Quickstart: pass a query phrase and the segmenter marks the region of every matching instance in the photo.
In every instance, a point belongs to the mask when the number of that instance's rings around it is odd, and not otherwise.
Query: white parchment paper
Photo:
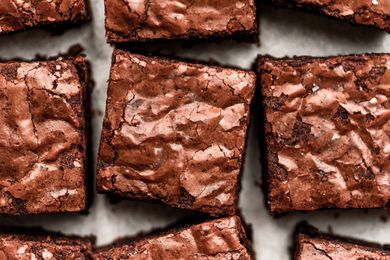
[[[257,54],[270,54],[275,56],[310,55],[321,56],[369,52],[390,52],[390,35],[384,32],[363,27],[354,27],[339,21],[332,20],[324,17],[264,6],[260,6],[261,46],[228,42],[220,44],[203,44],[190,47],[182,47],[169,44],[158,47],[168,53],[173,53],[180,57],[191,57],[207,61],[211,58],[225,64],[235,65],[249,69]],[[386,222],[384,216],[389,216],[388,211],[376,210],[365,212],[359,210],[343,212],[329,211],[305,214],[301,213],[276,219],[271,218],[265,209],[263,194],[255,182],[261,180],[260,152],[258,146],[257,129],[251,124],[240,204],[247,222],[253,225],[254,233],[254,247],[258,259],[269,260],[289,260],[289,247],[291,243],[291,233],[296,223],[301,220],[306,220],[323,230],[327,230],[330,225],[336,233],[382,243],[390,243],[390,221]],[[50,230],[60,231],[67,234],[96,235],[98,245],[109,243],[118,237],[135,234],[141,231],[146,231],[154,227],[162,227],[183,216],[183,211],[159,205],[151,205],[139,202],[124,201],[113,205],[102,195],[96,195],[89,216],[76,216],[72,215],[58,216],[0,217],[0,224],[7,225],[42,226]],[[112,48],[106,44],[104,34],[104,17],[103,0],[91,0],[93,16],[93,20],[90,24],[71,30],[60,36],[53,36],[43,31],[30,31],[0,38],[0,57],[8,59],[13,57],[32,58],[37,54],[54,55],[66,51],[72,44],[81,43],[85,48],[92,65],[93,75],[96,85],[93,94],[93,110],[104,112],[107,84]],[[100,137],[102,114],[97,112],[93,119],[94,135],[94,145],[96,148]]]

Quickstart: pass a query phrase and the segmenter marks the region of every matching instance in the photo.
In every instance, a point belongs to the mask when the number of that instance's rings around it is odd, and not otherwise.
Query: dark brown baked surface
[[[189,259],[248,259],[252,259],[248,246],[249,244],[244,228],[239,217],[234,216],[214,220],[178,229],[173,229],[160,234],[157,234],[140,238],[133,242],[123,242],[119,243],[99,249],[93,255],[92,259]]]
[[[119,42],[133,42],[169,39],[224,38],[232,38],[238,40],[242,40],[257,41],[258,35],[255,0],[202,0],[198,1],[188,0],[173,1],[169,0],[145,0],[137,1],[105,0],[106,26],[106,33],[108,42],[112,43]]]
[[[67,27],[72,24],[79,23],[89,20],[89,15],[87,3],[87,0],[69,0],[59,1],[37,0],[0,0],[0,35],[19,31],[37,27],[48,27],[61,24]]]
[[[85,212],[87,207],[86,180],[86,127],[84,106],[86,97],[87,69],[84,57],[80,57],[38,62],[10,62],[0,63],[0,213],[11,214],[25,214],[75,212]]]
[[[164,203],[174,207],[192,209],[214,214],[234,214],[236,210],[240,185],[240,176],[249,118],[250,103],[254,93],[255,83],[255,74],[248,71],[189,63],[134,54],[116,49],[113,54],[113,61],[110,75],[106,113],[99,152],[97,186],[99,191],[130,198]]]
[[[294,235],[295,245],[293,260],[315,260],[344,259],[365,259],[386,260],[390,259],[390,247],[387,245],[383,246],[379,244],[344,237],[332,235],[320,232],[315,228],[305,223],[302,223],[298,225]]]
[[[390,120],[390,54],[366,54],[325,58],[297,57],[291,59],[276,59],[269,57],[258,57],[258,72],[261,80],[264,111],[264,127],[266,146],[265,158],[267,201],[271,213],[283,213],[293,211],[308,211],[326,208],[383,208],[389,206],[390,194]]]
[[[347,21],[354,24],[365,25],[378,28],[390,32],[390,2],[387,0],[352,0],[350,1],[340,0],[266,0],[273,3],[278,6],[300,9],[323,14],[328,16]]]
[[[6,228],[7,229],[0,228],[0,259],[54,259],[58,260],[63,259],[75,259],[86,260],[91,258],[95,238],[91,237],[65,236],[61,234],[48,232],[42,230],[32,229]]]

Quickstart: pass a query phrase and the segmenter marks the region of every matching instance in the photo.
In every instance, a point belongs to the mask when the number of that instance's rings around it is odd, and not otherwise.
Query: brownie
[[[318,260],[339,259],[359,259],[386,260],[390,259],[390,247],[387,245],[383,246],[378,244],[354,239],[338,236],[336,236],[320,232],[315,228],[305,223],[301,223],[297,227],[294,238],[295,242],[295,250],[293,259],[298,260],[310,260],[314,259]]]
[[[214,220],[178,229],[172,229],[163,233],[140,237],[132,241],[123,240],[110,246],[99,249],[93,254],[92,259],[190,259],[252,259],[249,246],[250,242],[246,236],[246,233],[239,217],[234,216]]]
[[[83,56],[46,61],[22,62],[6,62],[0,63],[0,213],[9,214],[25,214],[75,212],[85,212],[87,208],[86,167],[86,128],[85,111],[87,75],[87,65]]]
[[[19,31],[37,27],[49,27],[60,25],[64,27],[68,27],[72,24],[84,22],[90,19],[89,12],[87,4],[87,0],[73,0],[59,1],[37,0],[21,0],[17,1],[13,0],[0,0],[0,35]]]
[[[232,215],[236,212],[245,144],[249,120],[250,104],[255,90],[255,74],[249,71],[190,63],[155,57],[134,54],[118,49],[114,51],[109,82],[107,105],[99,153],[97,185],[99,191],[139,200],[161,202],[174,207],[191,209],[213,214],[225,214]]]
[[[145,0],[137,1],[105,0],[105,13],[106,35],[109,43],[130,42],[138,42],[158,40],[179,39],[197,39],[226,38],[235,39],[241,41],[248,41],[257,42],[258,36],[257,17],[256,13],[255,0],[219,0],[203,1],[183,0],[179,1],[163,0]]]
[[[258,71],[261,83],[264,113],[265,158],[267,203],[272,214],[296,211],[309,211],[327,208],[382,208],[389,207],[390,195],[390,120],[390,54],[364,54],[356,55],[319,58],[311,57],[302,57],[275,59],[271,57],[258,57]]]
[[[378,28],[390,32],[390,2],[387,0],[355,0],[351,1],[339,0],[320,0],[322,1],[314,0],[268,0],[266,1],[271,2],[278,6],[304,10],[322,14],[339,19],[347,21],[353,24],[359,24]]]
[[[33,229],[5,228],[7,229],[0,228],[0,259],[54,259],[58,260],[63,259],[77,259],[81,260],[86,259],[91,259],[92,251],[95,238],[91,237],[65,236],[58,233],[46,232],[41,230]]]

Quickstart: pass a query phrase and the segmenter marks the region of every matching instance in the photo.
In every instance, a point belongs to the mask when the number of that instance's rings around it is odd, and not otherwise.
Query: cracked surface
[[[339,259],[362,260],[390,260],[390,251],[376,244],[350,239],[344,239],[340,237],[333,237],[327,234],[323,235],[321,233],[311,234],[300,233],[296,235],[296,248],[297,250],[294,259],[297,260],[335,260]]]
[[[376,27],[390,32],[390,1],[386,0],[351,0],[347,1],[343,0],[270,0],[278,5],[292,7],[301,8],[315,11],[340,19],[346,20],[353,23],[367,25]]]
[[[389,206],[390,192],[390,55],[376,55],[348,56],[322,58],[298,57],[294,59],[285,59],[259,58],[259,72],[262,84],[262,90],[265,114],[265,131],[267,147],[266,159],[268,170],[268,205],[272,213],[280,213],[292,211],[307,211],[325,208],[381,208]]]
[[[93,259],[146,259],[218,259],[222,260],[235,259],[252,259],[246,247],[247,240],[245,232],[239,217],[229,217],[215,220],[177,230],[168,231],[163,234],[140,238],[137,242],[122,243],[122,245],[116,245],[102,249],[98,253],[94,254]]]
[[[239,35],[248,36],[248,38],[257,38],[257,28],[255,4],[254,0],[200,0],[196,1],[190,0],[139,0],[135,1],[123,0],[105,0],[106,12],[106,28],[108,41],[112,42],[143,41],[157,39],[173,39],[202,38],[214,36],[232,36]]]
[[[106,113],[100,148],[97,185],[100,192],[110,192],[124,197],[162,202],[175,207],[193,209],[214,214],[234,214],[236,210],[240,172],[243,162],[243,157],[248,121],[250,103],[254,92],[255,76],[252,72],[180,62],[137,55],[117,50],[113,54],[113,64],[111,70]]]
[[[89,17],[87,4],[87,0],[0,0],[0,35],[2,34],[9,33],[35,27],[46,26],[61,23],[74,23],[88,20]]]
[[[18,62],[0,63],[0,213],[17,214],[27,214],[82,211],[86,209],[85,170],[85,156],[84,111],[83,107],[85,87],[84,83],[80,81],[78,67],[85,69],[85,62],[83,57],[79,57],[72,60],[62,60],[43,62]]]
[[[16,234],[0,234],[0,259],[21,260],[41,259],[43,260],[47,259],[54,260],[67,260],[76,259],[80,260],[89,259],[92,250],[93,244],[92,240],[85,238],[69,237],[47,234],[34,235]]]

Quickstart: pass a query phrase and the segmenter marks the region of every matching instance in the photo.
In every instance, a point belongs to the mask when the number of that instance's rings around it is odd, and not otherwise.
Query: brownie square
[[[265,122],[264,126],[266,149],[264,156],[266,176],[267,203],[272,214],[294,211],[308,211],[327,208],[383,208],[389,206],[390,194],[390,137],[390,54],[365,54],[324,58],[302,57],[276,59],[269,57],[258,57],[258,71],[261,82]]]
[[[92,259],[237,259],[248,260],[253,258],[250,249],[250,242],[248,239],[244,228],[239,217],[233,216],[214,220],[195,225],[177,229],[171,229],[164,232],[146,236],[138,237],[132,240],[128,240],[124,239],[113,244],[99,249],[93,255]]]
[[[244,0],[238,1],[234,0],[216,1],[218,0],[204,1],[182,0],[181,1],[159,0],[126,1],[118,0],[105,0],[105,13],[106,35],[109,43],[128,42],[138,42],[158,40],[179,39],[199,39],[222,38],[229,38],[241,41],[245,41],[258,42],[258,30],[255,0]]]
[[[87,76],[87,69],[84,56],[47,61],[25,62],[10,62],[0,63],[0,213],[13,214],[25,214],[75,212],[82,212],[87,210],[86,173],[86,134],[85,107]]]
[[[139,200],[161,202],[174,207],[197,210],[212,214],[232,214],[236,212],[247,129],[249,121],[249,110],[255,87],[255,74],[248,71],[197,64],[134,54],[117,49],[114,51],[109,82],[107,105],[99,153],[97,185],[99,191]]]
[[[298,260],[309,260],[316,259],[320,260],[322,259],[326,260],[331,259],[365,259],[386,260],[390,259],[390,249],[389,245],[384,245],[384,246],[374,243],[349,238],[340,236],[336,236],[320,232],[315,228],[305,223],[301,223],[297,227],[294,238],[295,242],[293,259]]]
[[[36,27],[49,27],[60,25],[64,27],[69,27],[73,24],[84,22],[90,19],[89,12],[87,4],[87,0],[78,0],[56,1],[40,0],[28,1],[24,0],[20,1],[10,0],[0,0],[0,35],[24,30]]]
[[[86,260],[91,258],[94,241],[94,237],[88,237],[66,236],[58,233],[46,232],[38,229],[0,228],[0,259],[73,259]]]
[[[356,0],[352,1],[338,0],[324,0],[320,1],[316,0],[266,0],[273,3],[278,6],[292,8],[321,14],[349,22],[353,24],[365,25],[381,29],[390,32],[390,2],[387,0]]]

